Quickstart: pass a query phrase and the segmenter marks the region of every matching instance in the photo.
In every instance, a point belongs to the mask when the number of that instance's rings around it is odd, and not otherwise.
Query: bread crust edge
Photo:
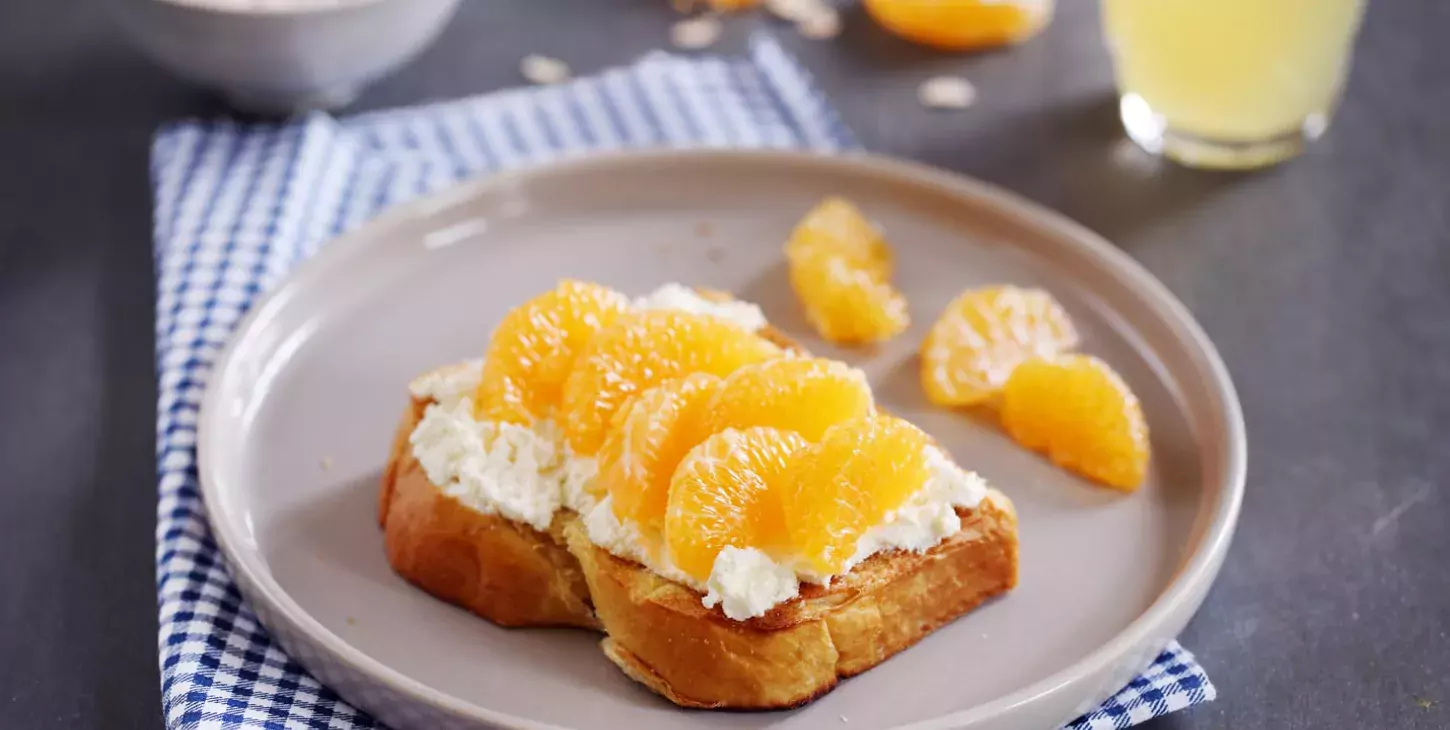
[[[923,553],[896,551],[876,555],[827,588],[806,585],[799,598],[780,604],[761,617],[739,622],[725,617],[718,606],[706,610],[696,592],[593,545],[577,521],[564,530],[571,551],[580,560],[597,612],[609,635],[601,644],[606,655],[628,676],[678,705],[697,708],[782,709],[801,706],[832,690],[839,681],[871,669],[988,600],[1014,588],[1018,579],[1017,518],[1009,500],[995,491],[974,510],[961,510],[963,532]]]

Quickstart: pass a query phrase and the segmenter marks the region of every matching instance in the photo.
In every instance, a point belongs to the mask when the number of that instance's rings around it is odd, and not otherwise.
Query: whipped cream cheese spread
[[[420,400],[431,400],[447,408],[453,408],[464,398],[471,398],[480,383],[483,360],[476,359],[442,367],[417,377],[408,386],[411,395]]]
[[[598,474],[598,463],[596,457],[580,457],[574,456],[566,443],[563,470],[561,477],[562,501],[564,506],[583,515],[596,504],[597,500],[585,490]]]
[[[761,309],[755,304],[737,300],[716,302],[706,299],[693,289],[678,283],[669,283],[646,296],[633,301],[633,306],[640,310],[671,310],[711,316],[730,322],[753,332],[766,326],[767,321]]]
[[[703,594],[702,602],[707,608],[719,605],[727,616],[738,621],[761,616],[777,605],[797,596],[801,581],[827,585],[836,575],[815,574],[793,555],[771,555],[759,549],[727,547],[717,557],[711,575],[703,583],[677,568],[667,555],[651,555],[636,523],[616,518],[610,496],[598,501],[586,488],[599,471],[595,457],[574,457],[554,422],[546,417],[531,427],[475,420],[472,397],[481,377],[481,359],[438,369],[410,382],[412,396],[432,401],[410,437],[413,453],[431,481],[446,494],[485,514],[497,514],[545,532],[560,507],[578,512],[591,542],[614,555],[642,564],[664,578],[681,583]],[[935,446],[928,446],[926,456],[931,475],[925,485],[859,539],[858,548],[840,572],[845,573],[874,554],[892,550],[925,551],[962,530],[957,508],[974,508],[987,494],[986,484],[978,475],[962,470]],[[680,284],[669,284],[633,303],[637,309],[667,309],[717,316],[754,331],[767,324],[758,306],[742,302],[715,303]]]
[[[561,439],[551,421],[541,420],[534,428],[474,419],[472,398],[464,397],[450,409],[439,403],[430,405],[410,438],[415,456],[433,483],[464,504],[487,514],[498,514],[546,531],[561,504],[561,490],[558,485],[561,460],[558,447]]]
[[[776,562],[760,549],[725,546],[718,555],[707,583],[707,591],[701,603],[708,608],[720,604],[724,613],[732,619],[741,620],[762,615],[774,606],[798,596],[800,581],[796,573],[787,566]]]

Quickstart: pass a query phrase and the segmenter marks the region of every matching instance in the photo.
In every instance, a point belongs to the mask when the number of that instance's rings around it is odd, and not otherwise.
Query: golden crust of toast
[[[1018,580],[1017,518],[1008,499],[994,491],[976,509],[960,511],[964,530],[936,547],[922,553],[896,551],[875,555],[827,587],[803,584],[802,595],[754,619],[738,622],[725,617],[719,607],[705,609],[698,593],[592,545],[578,521],[565,529],[570,549],[580,560],[597,611],[608,635],[602,646],[606,654],[629,676],[682,707],[772,709],[800,706],[831,690],[840,679],[864,672],[992,597],[1011,589]]]
[[[512,627],[563,626],[600,629],[578,561],[564,548],[562,534],[565,522],[574,518],[561,511],[547,533],[496,515],[485,514],[463,504],[431,483],[410,449],[408,439],[428,403],[415,399],[401,422],[381,487],[380,514],[388,560],[398,574],[436,597],[463,607],[499,625]]]
[[[408,443],[429,402],[413,399],[399,424],[379,493],[379,520],[384,532],[387,557],[396,572],[428,593],[505,627],[571,626],[607,631],[601,649],[626,675],[678,705],[705,708],[770,709],[800,706],[832,690],[839,680],[866,671],[988,599],[1016,586],[1018,570],[1017,518],[1009,500],[994,490],[975,510],[962,510],[963,531],[924,554],[896,551],[875,555],[826,588],[805,583],[800,596],[746,622],[726,618],[719,607],[705,609],[699,593],[592,545],[577,515],[562,509],[546,532],[467,507],[430,482]],[[759,334],[783,348],[805,352],[785,334],[768,327]],[[721,301],[729,295],[701,289],[704,297]]]

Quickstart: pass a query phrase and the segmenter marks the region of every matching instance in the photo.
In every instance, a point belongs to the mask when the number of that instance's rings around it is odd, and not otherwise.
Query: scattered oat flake
[[[333,462],[332,457],[328,456],[324,456],[320,461],[320,468],[325,471],[332,469]]]
[[[814,11],[797,21],[797,31],[803,37],[814,40],[825,40],[833,38],[839,35],[842,29],[840,14],[831,6],[821,6],[819,10]]]
[[[530,54],[522,59],[520,66],[520,71],[524,78],[532,83],[544,85],[561,83],[570,79],[571,73],[568,65],[558,59],[537,54]]]
[[[820,15],[823,10],[829,11],[834,9],[823,0],[765,0],[765,7],[772,14],[781,19],[795,23],[800,23],[812,16]]]
[[[670,34],[672,44],[678,48],[689,50],[699,50],[714,45],[720,38],[723,27],[719,19],[712,15],[704,15],[679,21],[672,26]]]
[[[348,616],[350,617],[347,617],[346,621],[348,625],[356,625],[356,620],[354,617]]]
[[[923,82],[918,89],[919,102],[924,106],[935,109],[965,109],[971,106],[976,98],[976,89],[966,78],[958,76],[938,76]]]

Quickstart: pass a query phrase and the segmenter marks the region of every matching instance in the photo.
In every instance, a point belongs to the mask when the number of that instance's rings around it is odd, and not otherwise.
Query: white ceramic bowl
[[[342,106],[351,101],[366,84],[394,70],[427,46],[439,33],[456,9],[459,0],[339,0],[333,3],[309,2],[290,7],[260,2],[250,8],[235,0],[208,5],[202,0],[112,0],[121,23],[147,54],[177,75],[219,91],[241,110],[269,113],[286,113]]]

